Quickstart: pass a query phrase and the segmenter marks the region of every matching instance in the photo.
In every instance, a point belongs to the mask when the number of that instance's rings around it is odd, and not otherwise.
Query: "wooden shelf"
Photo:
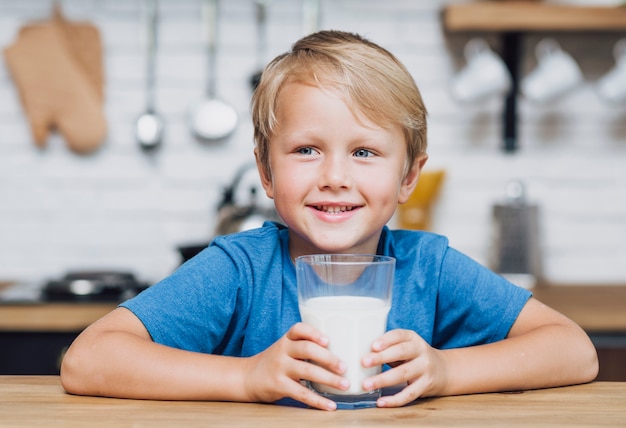
[[[445,6],[443,10],[443,23],[446,30],[451,32],[472,31],[500,31],[505,32],[522,31],[626,31],[626,7],[593,7],[544,4],[540,2],[526,1],[506,1],[502,2],[488,1],[478,1],[472,3],[458,4]]]
[[[489,32],[500,33],[502,43],[501,52],[512,78],[512,88],[506,96],[503,117],[503,147],[505,152],[513,152],[517,150],[517,99],[520,77],[520,63],[522,55],[521,37],[527,33],[544,31],[549,32],[609,32],[626,31],[626,6],[598,7],[545,4],[536,0],[489,1],[485,0],[459,4],[444,5],[442,16],[443,29],[449,33],[478,32]]]

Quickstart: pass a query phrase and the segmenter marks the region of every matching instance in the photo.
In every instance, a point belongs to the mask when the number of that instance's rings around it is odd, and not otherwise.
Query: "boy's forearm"
[[[61,378],[63,385],[68,392],[81,395],[89,395],[131,398],[169,400],[206,400],[247,401],[244,391],[244,369],[246,362],[243,358],[234,358],[189,352],[163,346],[125,332],[99,333],[97,341],[89,337],[79,338],[84,343],[75,343],[62,363]]]
[[[597,375],[597,354],[587,335],[574,324],[568,323],[542,326],[518,336],[511,337],[499,342],[475,347],[442,351],[446,363],[448,380],[441,395],[454,395],[494,391],[523,390],[581,383],[592,381]]]

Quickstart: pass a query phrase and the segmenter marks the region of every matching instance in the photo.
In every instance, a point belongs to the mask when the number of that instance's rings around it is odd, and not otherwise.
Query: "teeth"
[[[317,206],[316,208],[321,211],[328,212],[326,213],[333,214],[337,214],[343,212],[350,211],[354,209],[354,207],[344,206]]]

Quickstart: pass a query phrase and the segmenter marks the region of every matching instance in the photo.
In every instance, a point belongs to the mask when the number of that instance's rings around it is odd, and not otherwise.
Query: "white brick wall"
[[[142,153],[133,139],[132,124],[144,106],[144,54],[142,46],[142,14],[139,0],[66,0],[61,3],[68,18],[93,21],[101,31],[105,47],[106,109],[109,131],[105,145],[94,155],[78,156],[67,150],[60,136],[52,135],[45,150],[35,148],[13,84],[2,58],[0,62],[0,279],[35,281],[60,275],[69,269],[100,268],[130,269],[145,280],[156,281],[178,266],[177,245],[208,240],[215,224],[215,207],[238,166],[252,159],[252,130],[248,116],[249,78],[256,66],[253,0],[222,1],[217,79],[219,96],[235,106],[241,118],[235,135],[223,144],[204,145],[191,138],[184,119],[189,105],[205,92],[205,51],[201,39],[200,0],[162,0],[157,105],[167,122],[165,145],[153,158]],[[453,245],[484,263],[489,241],[490,205],[501,197],[503,185],[511,177],[526,181],[530,198],[541,206],[546,275],[552,281],[577,282],[626,282],[626,107],[603,105],[594,92],[592,82],[612,67],[612,44],[626,33],[552,34],[580,63],[588,83],[552,106],[534,106],[520,100],[520,151],[510,156],[500,151],[501,99],[474,106],[460,106],[449,97],[448,82],[462,62],[462,49],[468,35],[444,36],[438,17],[443,1],[377,0],[322,0],[322,27],[359,32],[393,51],[406,64],[420,86],[429,110],[430,168],[446,168],[448,177],[436,211],[435,230],[449,236]],[[286,50],[302,33],[300,0],[272,0],[268,20],[269,58]],[[51,0],[0,0],[0,47],[10,45],[22,23],[48,16]],[[524,72],[534,65],[532,49],[543,34],[524,38]],[[495,49],[499,48],[497,38],[486,34]]]

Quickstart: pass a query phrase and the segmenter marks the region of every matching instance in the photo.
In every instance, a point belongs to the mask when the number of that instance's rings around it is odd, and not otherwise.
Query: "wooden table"
[[[0,376],[0,426],[57,427],[166,427],[247,426],[280,428],[285,427],[339,427],[354,426],[377,427],[402,426],[477,426],[494,425],[511,427],[522,426],[626,426],[626,382],[598,382],[584,385],[513,393],[482,394],[417,400],[414,404],[398,409],[368,409],[327,412],[318,410],[258,404],[206,402],[171,402],[72,396],[64,393],[57,376]]]

